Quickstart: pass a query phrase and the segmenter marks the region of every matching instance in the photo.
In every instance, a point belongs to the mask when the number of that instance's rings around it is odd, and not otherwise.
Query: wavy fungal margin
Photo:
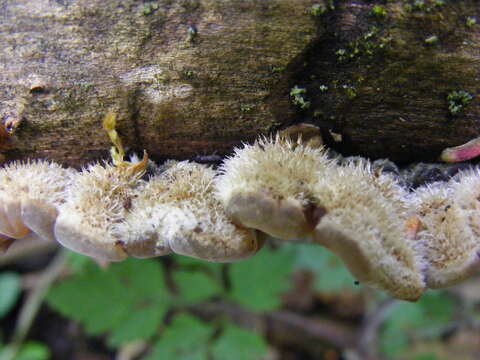
[[[365,284],[387,292],[395,298],[416,301],[427,288],[444,288],[464,280],[480,270],[480,172],[476,170],[460,173],[449,181],[422,187],[412,192],[402,187],[396,177],[374,169],[369,161],[361,159],[341,163],[329,155],[327,150],[302,142],[300,136],[295,142],[285,137],[261,138],[253,144],[237,148],[232,156],[226,159],[218,170],[197,163],[169,161],[161,166],[154,165],[145,155],[143,160],[125,161],[123,148],[115,130],[115,117],[109,116],[105,127],[115,145],[112,149],[113,163],[94,164],[80,171],[65,168],[47,161],[14,162],[0,169],[0,250],[5,252],[16,239],[38,238],[58,242],[71,250],[105,261],[121,261],[129,256],[145,258],[177,253],[209,261],[226,262],[242,260],[254,255],[263,246],[265,234],[287,241],[310,241],[325,247],[337,254],[356,277]],[[144,175],[148,166],[152,175]]]

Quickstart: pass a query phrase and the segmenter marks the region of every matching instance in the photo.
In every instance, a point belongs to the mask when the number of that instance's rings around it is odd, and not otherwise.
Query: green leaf
[[[156,360],[161,359],[170,360],[207,360],[207,347],[214,330],[213,326],[209,325],[190,315],[186,314],[177,314],[172,322],[166,329],[159,340],[155,345],[150,355],[142,359],[145,360]]]
[[[408,348],[410,336],[435,338],[441,334],[442,330],[453,318],[455,310],[455,303],[451,297],[441,292],[430,292],[425,294],[419,302],[415,303],[400,302],[392,310],[384,323],[384,328],[380,338],[383,351],[386,356],[390,359],[401,358],[401,354]]]
[[[16,355],[15,360],[47,360],[51,358],[51,354],[49,348],[44,344],[37,342],[28,342],[23,345],[20,350],[18,354]]]
[[[411,360],[439,360],[437,356],[434,354],[419,354],[421,355],[417,355]]]
[[[181,295],[180,300],[188,304],[199,303],[222,293],[222,287],[215,279],[201,272],[181,271],[176,271],[173,275],[175,282],[180,289]]]
[[[68,262],[69,268],[73,271],[71,272],[78,273],[84,271],[86,267],[91,265],[94,261],[89,257],[76,253],[69,251],[68,256]]]
[[[105,271],[89,268],[89,270],[52,288],[47,297],[47,302],[52,308],[65,316],[81,322],[85,327],[88,334],[96,335],[113,328],[127,316],[129,305],[124,299],[126,295],[122,284],[118,278],[110,271]]]
[[[145,308],[132,308],[132,313],[128,316],[118,325],[115,328],[108,339],[108,343],[113,347],[117,347],[123,344],[139,339],[149,339],[157,330],[162,321],[167,310],[167,307],[163,305],[147,304],[146,303]]]
[[[7,314],[16,303],[21,291],[21,279],[19,275],[15,273],[9,272],[5,272],[0,274],[0,319]]]
[[[281,294],[288,290],[290,286],[290,275],[292,274],[295,251],[293,246],[283,246],[276,251],[265,248],[252,258],[248,260],[231,265],[229,270],[231,285],[231,298],[238,303],[250,309],[258,311],[265,311],[272,310],[279,307],[281,303]]]
[[[390,358],[393,358],[398,355],[408,347],[409,341],[408,332],[425,324],[425,320],[423,318],[423,309],[417,304],[403,302],[396,305],[385,322],[384,329],[381,338],[382,349],[385,355]]]
[[[111,272],[115,274],[121,281],[121,282],[133,292],[129,294],[131,298],[135,299],[139,297],[150,296],[158,297],[163,299],[167,296],[168,290],[165,284],[163,269],[158,261],[145,259],[141,260],[137,259],[130,259],[118,264],[114,264],[111,268]]]
[[[212,347],[212,352],[214,360],[257,360],[263,358],[267,353],[268,347],[263,338],[259,335],[253,332],[249,331],[230,325],[224,329],[222,336],[220,337]]]
[[[121,263],[111,265],[107,272],[92,264],[87,265],[83,272],[53,287],[47,297],[47,302],[52,308],[65,316],[81,322],[85,327],[87,333],[91,335],[98,335],[110,330],[109,345],[116,346],[138,339],[147,339],[154,334],[159,326],[168,307],[170,299],[163,278],[163,271],[159,263],[153,260],[142,260],[130,259]]]
[[[341,260],[335,255],[326,249],[318,245],[312,244],[297,244],[296,251],[295,267],[299,269],[304,269],[309,270],[315,274],[315,289],[320,292],[325,293],[339,293],[346,290],[352,291],[356,291],[360,288],[354,285],[355,280]]]
[[[176,264],[178,264],[180,270],[201,270],[213,275],[220,280],[222,276],[222,269],[225,264],[211,262],[193,258],[185,256],[177,255],[173,255],[173,260],[174,258]]]

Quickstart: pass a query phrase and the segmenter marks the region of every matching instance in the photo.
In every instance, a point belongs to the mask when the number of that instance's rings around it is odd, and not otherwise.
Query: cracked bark
[[[233,146],[292,124],[306,121],[319,126],[328,145],[346,154],[358,154],[374,158],[389,157],[399,162],[434,161],[444,147],[459,145],[478,135],[478,89],[480,45],[480,25],[467,26],[467,18],[480,17],[480,8],[474,0],[454,1],[438,6],[427,0],[423,9],[407,8],[414,2],[390,1],[384,6],[388,16],[373,16],[374,1],[335,1],[335,9],[318,16],[312,16],[312,6],[324,2],[308,0],[223,1],[197,0],[137,2],[133,0],[57,1],[0,0],[0,67],[0,115],[4,123],[21,120],[14,144],[4,150],[7,160],[40,157],[79,167],[92,160],[107,157],[110,144],[100,125],[104,115],[111,108],[118,113],[120,134],[129,148],[139,153],[145,148],[155,161],[167,158],[191,159],[198,155],[223,154],[230,152]],[[456,117],[448,112],[447,94],[455,90],[466,90],[475,97]],[[289,93],[295,85],[306,90],[302,99],[310,103],[302,109],[293,103]],[[433,35],[439,39],[432,44],[424,41]],[[332,134],[342,134],[342,141],[336,143]],[[319,90],[323,84],[328,90]]]

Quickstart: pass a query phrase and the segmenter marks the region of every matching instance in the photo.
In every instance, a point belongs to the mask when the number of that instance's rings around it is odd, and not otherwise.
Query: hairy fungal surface
[[[307,240],[324,246],[338,255],[357,279],[365,284],[384,291],[396,298],[411,301],[417,300],[427,288],[444,288],[465,280],[480,270],[480,173],[479,169],[460,172],[448,181],[434,183],[410,190],[407,182],[398,171],[382,171],[389,161],[379,165],[360,158],[331,158],[313,135],[305,144],[300,136],[293,142],[289,134],[259,140],[236,150],[232,157],[226,159],[218,171],[199,163],[168,161],[160,167],[148,161],[148,156],[129,162],[123,160],[125,153],[115,128],[115,116],[106,116],[105,127],[115,146],[111,150],[113,163],[94,164],[79,172],[46,161],[15,162],[0,169],[0,252],[5,252],[15,239],[37,237],[57,241],[71,250],[105,261],[121,261],[129,256],[146,258],[176,253],[209,261],[224,262],[238,261],[254,255],[263,246],[264,233],[288,241]],[[154,175],[147,179],[147,170]]]
[[[143,173],[132,171],[132,167],[126,165],[122,166],[104,165],[96,164],[90,166],[77,175],[66,195],[66,201],[60,208],[60,212],[55,225],[55,237],[63,246],[82,254],[109,261],[120,261],[126,258],[127,254],[120,239],[116,235],[115,228],[126,216],[132,198],[136,195],[135,190]]]
[[[2,241],[5,249],[12,241],[7,238],[15,239],[24,238],[32,233],[36,236],[46,240],[53,240],[53,224],[57,216],[57,208],[64,202],[65,192],[71,181],[74,171],[65,169],[57,164],[45,161],[29,161],[27,162],[13,162],[0,169],[0,231],[7,239]]]
[[[145,244],[144,249],[155,249],[153,253],[163,254],[171,251],[180,254],[211,261],[234,261],[244,259],[256,253],[261,246],[257,240],[254,230],[236,227],[227,217],[223,208],[218,200],[213,196],[213,182],[216,172],[207,166],[186,161],[182,162],[169,161],[160,169],[161,173],[151,178],[144,185],[140,194],[132,204],[132,210],[127,217],[123,229],[129,234],[126,238],[126,248],[132,244]]]
[[[456,284],[469,277],[480,269],[480,172],[476,170],[471,170],[459,174],[447,183],[437,183],[419,188],[416,192],[417,212],[422,223],[422,228],[418,235],[419,252],[423,254],[427,268],[427,283],[430,288],[443,288]]]
[[[314,229],[324,210],[315,206],[310,188],[317,180],[317,173],[329,173],[329,169],[333,167],[333,161],[328,158],[325,151],[289,141],[278,137],[274,139],[262,138],[252,145],[246,145],[242,148],[236,148],[233,156],[225,161],[220,170],[221,174],[216,182],[217,195],[224,206],[227,213],[235,223],[243,226],[260,230],[280,239],[293,240],[304,238]]]
[[[316,201],[327,210],[314,231],[314,241],[330,249],[342,259],[355,277],[363,283],[388,292],[396,298],[407,300],[417,300],[426,288],[421,270],[421,259],[415,251],[413,240],[408,237],[406,229],[408,220],[411,215],[406,198],[406,193],[390,175],[372,172],[370,164],[365,161],[354,161],[330,170],[329,174],[318,174],[318,180],[311,189]]]

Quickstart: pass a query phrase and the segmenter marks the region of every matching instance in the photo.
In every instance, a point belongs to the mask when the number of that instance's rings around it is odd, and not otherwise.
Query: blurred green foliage
[[[149,344],[149,351],[141,360],[165,359],[192,360],[252,360],[265,358],[268,351],[268,345],[263,335],[254,331],[237,327],[227,318],[219,317],[207,322],[198,317],[195,310],[208,303],[234,303],[249,311],[259,313],[273,311],[282,307],[282,295],[293,288],[293,274],[297,271],[309,271],[313,276],[313,289],[316,293],[337,296],[348,293],[355,295],[364,287],[354,285],[355,281],[338,258],[319,246],[304,244],[290,244],[276,247],[266,247],[251,259],[233,264],[211,263],[176,255],[161,259],[130,259],[121,263],[110,264],[105,270],[89,258],[71,253],[68,266],[71,275],[54,285],[45,299],[50,307],[64,316],[81,324],[89,336],[104,336],[109,347],[115,349],[138,340],[145,341]],[[454,319],[457,313],[455,300],[446,292],[427,292],[419,303],[399,302],[391,309],[381,328],[380,341],[381,350],[386,359],[404,359],[413,340],[438,340]],[[18,300],[21,289],[21,278],[17,273],[0,273],[0,318],[12,310]],[[50,356],[48,348],[44,344],[30,342],[25,344],[15,360],[47,360]],[[413,360],[443,360],[430,353],[414,354]],[[379,294],[378,300],[383,299],[384,295]]]
[[[264,311],[273,310],[279,307],[281,302],[280,295],[288,290],[290,286],[289,278],[292,272],[295,252],[294,248],[290,246],[284,246],[275,251],[265,249],[253,257],[248,260],[230,265],[229,276],[232,288],[231,293],[231,299],[237,303],[249,309],[257,311]]]
[[[332,253],[319,246],[305,244],[301,244],[295,247],[296,254],[295,258],[295,269],[304,269],[309,270],[315,274],[315,289],[323,293],[339,293],[345,290],[352,291],[356,291],[361,287],[354,286],[355,280],[338,257]]]
[[[50,351],[46,345],[38,342],[33,341],[30,341],[23,343],[18,353],[14,359],[17,360],[47,360],[51,359],[51,355]],[[0,343],[0,359],[2,359],[5,353],[5,349],[3,347]]]
[[[207,359],[210,353],[214,359],[225,359],[222,355],[233,342],[232,337],[238,338],[238,346],[249,345],[248,351],[239,351],[235,358],[230,356],[229,359],[258,359],[266,353],[267,346],[260,335],[237,328],[226,322],[215,324],[208,324],[184,312],[187,307],[223,296],[231,298],[240,303],[249,303],[245,299],[245,291],[259,294],[260,302],[249,302],[250,308],[265,308],[266,303],[269,310],[279,306],[279,294],[288,288],[288,278],[284,277],[290,274],[290,270],[283,270],[281,261],[289,259],[281,252],[275,252],[267,260],[263,254],[260,259],[271,261],[272,266],[276,263],[279,271],[272,278],[279,278],[274,284],[273,288],[263,287],[248,277],[231,276],[231,292],[223,285],[222,264],[212,264],[175,255],[175,268],[170,274],[176,289],[168,289],[162,263],[155,260],[144,260],[132,259],[116,264],[111,264],[108,271],[103,270],[91,261],[85,262],[74,257],[73,262],[76,274],[53,288],[47,297],[48,304],[58,312],[83,324],[87,333],[93,335],[108,333],[108,344],[113,348],[137,340],[150,340],[154,344],[152,353],[144,359],[172,358],[177,359]],[[229,270],[238,274],[246,269],[240,263],[231,266]],[[165,325],[164,322],[167,311],[174,311],[174,316]],[[257,264],[258,271],[251,274],[258,276],[261,267]],[[213,334],[219,332],[221,336],[213,338]]]
[[[92,262],[79,273],[68,280],[54,287],[47,297],[47,303],[53,308],[65,316],[77,320],[83,324],[87,333],[91,335],[98,335],[109,331],[108,342],[113,347],[139,339],[148,339],[156,332],[171,303],[171,297],[164,281],[163,269],[159,263],[153,260],[142,260],[130,259],[118,264],[113,264],[109,267],[109,271],[104,271]]]
[[[9,312],[11,308],[15,305],[21,290],[21,279],[19,275],[15,273],[9,272],[4,272],[0,274],[0,319]]]
[[[409,340],[423,338],[434,339],[440,336],[447,325],[452,321],[455,314],[455,303],[453,299],[444,293],[438,292],[428,292],[416,303],[401,302],[392,310],[384,323],[384,328],[381,334],[381,344],[383,352],[389,359],[401,358],[402,353],[409,348]]]

